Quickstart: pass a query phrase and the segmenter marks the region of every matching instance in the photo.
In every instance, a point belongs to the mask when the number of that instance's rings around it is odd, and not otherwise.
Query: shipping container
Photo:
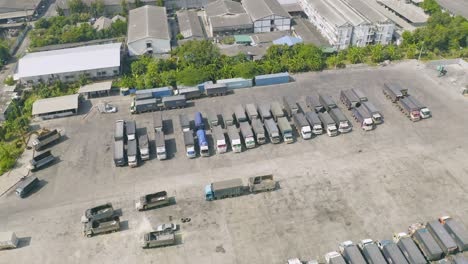
[[[244,107],[241,105],[237,105],[234,110],[234,112],[236,119],[237,124],[239,124],[243,122],[247,122],[248,120],[245,111]]]
[[[440,222],[436,220],[427,222],[426,227],[431,234],[435,239],[437,243],[438,243],[442,250],[446,255],[456,253],[457,251],[457,245],[454,240]]]
[[[208,81],[197,85],[197,87],[198,87],[200,91],[204,92],[205,90],[205,86],[208,84],[213,84],[213,83],[212,81]]]
[[[317,113],[324,112],[326,111],[325,107],[320,102],[317,95],[312,95],[314,96],[306,96],[306,103],[309,108]]]
[[[208,96],[221,96],[227,94],[228,89],[227,88],[226,84],[219,83],[217,84],[206,84],[205,87],[205,94]]]
[[[151,93],[154,99],[155,98],[159,98],[169,96],[173,95],[172,94],[172,88],[168,87],[162,87],[160,88],[156,88],[140,90],[137,90],[135,94],[137,95],[140,94],[144,94]]]
[[[217,80],[217,84],[218,83],[226,84],[227,88],[230,89],[235,89],[252,87],[253,85],[252,79],[237,78],[233,78],[231,79],[227,79]]]
[[[468,232],[466,228],[459,222],[448,216],[444,216],[440,218],[439,219],[439,220],[447,231],[450,234],[457,244],[460,252],[468,250]]]
[[[152,93],[148,92],[150,93],[143,93],[135,94],[135,97],[134,98],[136,101],[149,99],[153,98],[153,97]]]
[[[258,86],[270,85],[277,84],[288,83],[290,80],[290,76],[288,72],[284,72],[284,73],[261,75],[255,77],[255,85]]]
[[[409,226],[409,231],[413,239],[419,247],[425,256],[427,260],[432,261],[440,260],[443,256],[443,252],[442,250],[434,238],[424,226],[423,224],[417,223]]]
[[[395,264],[409,264],[403,254],[398,247],[393,241],[387,240],[383,240],[378,242],[378,244],[383,253],[384,256],[388,262],[388,263]]]
[[[289,117],[290,117],[298,112],[298,106],[296,102],[292,97],[288,96],[283,96],[283,106],[288,116]]]
[[[187,100],[192,99],[198,98],[202,96],[203,94],[203,92],[197,87],[184,87],[178,89],[178,94],[181,95],[185,95],[185,96]]]

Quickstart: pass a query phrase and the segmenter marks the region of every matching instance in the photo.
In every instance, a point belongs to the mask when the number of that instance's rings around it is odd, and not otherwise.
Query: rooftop
[[[325,39],[315,26],[312,25],[311,22],[306,19],[302,18],[298,18],[300,19],[295,19],[295,24],[293,27],[293,31],[295,35],[296,36],[301,38],[305,44],[307,44],[311,43],[316,45],[317,46],[330,46],[329,42]]]
[[[166,11],[165,7],[151,6],[147,5],[145,6],[130,10],[129,14],[128,35],[127,39],[127,43],[131,43],[137,41],[141,39],[150,38],[170,40]]]
[[[102,16],[98,18],[93,25],[93,29],[94,28],[98,31],[105,29],[106,29],[110,28],[113,22],[113,20],[109,18]]]
[[[205,38],[202,26],[199,18],[196,11],[190,10],[180,10],[182,11],[177,11],[177,17],[181,34],[186,38]]]
[[[217,0],[217,1],[210,3],[209,4],[205,6],[205,10],[207,17],[219,16],[226,15],[245,14],[246,12],[240,3],[229,0]]]
[[[78,93],[80,94],[85,93],[102,91],[106,91],[110,90],[112,85],[112,81],[106,81],[102,82],[97,82],[82,86],[79,90]]]
[[[408,20],[412,23],[417,24],[421,24],[426,23],[429,16],[426,14],[424,12],[421,8],[409,3],[410,4],[408,4],[403,1],[391,0],[377,0],[379,3],[387,7],[400,15]]]
[[[367,23],[369,22],[367,18],[364,17],[359,14],[348,5],[344,2],[340,0],[328,0],[327,3],[339,13],[342,17],[348,21],[354,26],[356,26]]]
[[[218,16],[210,17],[209,19],[211,24],[213,28],[237,27],[250,27],[252,26],[252,22],[249,15],[247,14],[237,14],[235,15],[230,15]]]
[[[247,12],[249,14],[253,21],[259,20],[263,18],[275,15],[285,17],[290,17],[288,13],[284,9],[278,2],[277,0],[242,0],[242,4]]]
[[[54,112],[64,111],[78,108],[78,100],[79,94],[73,94],[69,95],[44,99],[40,99],[33,103],[32,111],[32,115],[39,115]]]
[[[20,78],[53,74],[82,71],[96,69],[100,69],[120,66],[120,55],[121,43],[113,43],[111,44],[96,45],[73,48],[48,51],[29,53],[19,60],[17,73],[15,75],[16,80]]]
[[[441,7],[456,15],[460,15],[468,19],[468,0],[437,0],[437,1]]]
[[[292,46],[299,43],[301,43],[304,41],[300,38],[288,36],[283,36],[285,37],[282,37],[273,41],[273,44],[278,45],[285,45]]]
[[[19,11],[31,10],[35,10],[41,1],[42,0],[0,0],[0,13],[7,13]]]
[[[381,13],[370,6],[362,0],[343,0],[343,2],[347,3],[350,7],[358,12],[362,16],[375,23],[380,22],[384,22],[389,21],[389,19]]]
[[[326,18],[330,23],[336,27],[344,26],[345,25],[350,23],[344,18],[342,14],[337,11],[334,7],[329,5],[327,0],[306,0],[313,9],[322,17]]]

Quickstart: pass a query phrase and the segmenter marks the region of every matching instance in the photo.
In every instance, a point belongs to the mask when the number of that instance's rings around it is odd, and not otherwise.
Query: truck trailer
[[[150,156],[149,143],[148,136],[146,132],[142,133],[144,134],[139,135],[138,139],[139,147],[140,152],[141,160],[146,161],[144,160],[149,160]]]
[[[367,102],[368,100],[367,96],[359,89],[357,88],[353,88],[350,90],[354,93],[361,103],[362,104],[363,102]]]
[[[195,126],[195,130],[204,130],[205,128],[205,126],[202,114],[200,113],[202,112],[197,112],[196,111],[194,120]]]
[[[187,115],[185,114],[180,114],[179,117],[179,121],[182,131],[182,132],[186,132],[191,131],[190,121]]]
[[[216,149],[216,152],[219,154],[225,153],[227,151],[227,147],[225,135],[223,130],[220,126],[216,126],[212,128],[212,135],[214,136],[214,140]]]
[[[59,140],[61,136],[60,132],[56,129],[55,129],[38,136],[35,140],[32,141],[32,144],[34,148],[36,151],[40,150],[53,143]]]
[[[36,171],[45,166],[51,163],[55,160],[55,158],[52,154],[50,150],[48,150],[33,157],[30,161],[30,163],[28,167],[31,171]]]
[[[13,232],[0,232],[0,250],[9,249],[13,249],[17,248],[19,241],[15,233]]]
[[[251,122],[252,128],[255,135],[256,141],[259,145],[266,143],[266,138],[265,129],[260,119],[253,119]]]
[[[183,132],[186,155],[189,158],[194,158],[196,157],[195,144],[194,140],[193,133],[190,129],[189,131],[185,131]]]
[[[93,220],[100,220],[110,218],[115,215],[115,211],[114,211],[112,203],[104,203],[106,204],[101,204],[85,210],[84,214],[81,218],[81,223],[86,223]]]
[[[286,112],[288,117],[292,117],[293,114],[297,113],[299,109],[297,104],[295,100],[292,97],[288,96],[283,96],[283,106]]]
[[[388,263],[395,264],[409,264],[402,252],[400,250],[398,246],[393,241],[389,240],[383,240],[378,242],[379,248],[382,250],[383,254],[386,259]]]
[[[416,223],[409,226],[409,233],[415,242],[419,247],[428,261],[433,261],[440,260],[443,256],[443,251],[434,238],[423,224],[419,223]]]
[[[326,131],[328,136],[332,137],[333,136],[337,136],[338,134],[338,130],[336,124],[336,123],[328,113],[329,112],[320,112],[322,113],[318,113],[318,115],[322,123],[324,128]]]
[[[161,247],[165,246],[174,245],[176,242],[176,238],[174,233],[164,233],[157,231],[151,231],[153,232],[145,233],[143,236],[142,240],[141,245],[143,249],[150,248]]]
[[[461,252],[468,250],[468,232],[466,228],[459,222],[455,220],[449,216],[443,216],[439,218],[439,221],[444,227],[454,240],[458,246],[458,250]]]
[[[309,108],[316,113],[324,112],[326,111],[325,107],[321,104],[320,100],[319,100],[317,95],[312,95],[314,96],[306,96],[306,103]]]
[[[419,108],[421,118],[424,119],[430,118],[432,115],[432,114],[428,107],[427,107],[414,97],[410,95],[409,94],[406,98],[410,100],[417,108]]]
[[[272,117],[272,115],[270,109],[271,108],[269,104],[263,103],[264,104],[259,104],[258,109],[259,114],[262,121],[265,122],[266,119],[271,119]]]
[[[370,114],[362,107],[357,107],[359,108],[352,108],[351,111],[354,118],[361,128],[365,131],[369,131],[373,129],[374,129],[373,119],[372,118]]]
[[[216,84],[206,84],[205,87],[205,94],[208,96],[222,96],[227,94],[228,90],[226,84],[220,83]]]
[[[296,113],[293,115],[293,119],[296,129],[303,139],[310,139],[312,136],[312,130],[304,114],[300,113]]]
[[[136,122],[134,121],[135,120],[125,121],[126,131],[128,141],[131,141],[136,139]]]
[[[260,176],[249,177],[248,186],[244,186],[242,181],[240,178],[215,182],[214,182],[205,186],[205,197],[207,201],[212,201],[217,199],[221,199],[229,197],[233,197],[238,196],[249,193],[255,193],[265,191],[271,191],[276,189],[277,182],[273,180],[273,175],[264,175]]]
[[[197,87],[185,87],[183,88],[179,88],[178,90],[178,94],[180,95],[184,95],[187,100],[199,98],[203,95],[203,92]]]
[[[125,166],[126,164],[125,154],[124,141],[122,140],[116,140],[118,141],[114,141],[114,160],[115,166]]]
[[[278,127],[273,119],[266,119],[264,122],[265,127],[267,132],[268,132],[268,136],[270,140],[270,142],[276,144],[281,142],[281,138],[280,136]]]
[[[208,116],[208,122],[211,128],[212,129],[214,129],[212,128],[219,125],[219,123],[218,114],[213,110],[209,111],[208,110],[207,118]]]
[[[407,260],[410,264],[426,264],[427,262],[423,255],[411,237],[407,234],[403,232],[399,233],[395,233],[393,237],[394,242],[395,242]]]
[[[419,108],[410,100],[406,97],[404,98],[400,98],[397,103],[397,105],[401,111],[402,112],[413,122],[418,121],[421,119],[420,112]]]
[[[400,98],[402,98],[407,95],[407,89],[405,89],[398,84],[396,83],[384,83],[384,85],[383,92],[386,97],[390,99],[393,103],[397,102]]]
[[[117,141],[121,140],[124,141],[125,139],[126,134],[125,133],[125,121],[123,120],[117,120],[115,121],[114,136],[114,140]]]
[[[347,264],[345,260],[342,255],[335,251],[333,251],[326,254],[325,255],[325,260],[327,264]]]
[[[227,131],[231,146],[233,152],[236,153],[240,153],[242,150],[242,145],[238,129],[233,125],[227,127]]]
[[[323,133],[323,129],[322,122],[316,112],[310,112],[310,111],[305,113],[305,116],[310,125],[312,129],[312,133],[316,135],[320,135]]]
[[[256,147],[254,134],[251,127],[248,122],[243,122],[241,123],[240,124],[240,131],[244,141],[245,145],[247,149]]]
[[[294,142],[293,132],[290,124],[286,117],[281,117],[279,118],[278,119],[278,126],[283,137],[283,140],[288,144],[289,144]]]
[[[137,167],[139,158],[138,157],[138,151],[137,140],[129,140],[127,143],[127,157],[128,165],[131,167]]]
[[[458,248],[456,243],[452,237],[440,222],[436,220],[427,222],[426,227],[431,234],[439,245],[444,253],[447,255],[456,253]]]
[[[276,122],[277,122],[278,118],[286,116],[284,114],[284,112],[279,102],[275,101],[273,101],[270,106],[270,109],[273,117]]]
[[[165,109],[170,109],[181,108],[186,107],[187,103],[187,101],[185,97],[185,95],[176,95],[172,96],[164,97],[162,99],[162,107]]]
[[[267,174],[269,175],[265,175],[250,177],[249,180],[249,192],[254,193],[266,191],[271,191],[276,189],[277,182],[273,179],[273,175],[271,174]]]
[[[131,114],[138,114],[146,112],[150,112],[155,111],[159,109],[156,98],[149,98],[151,99],[138,100],[134,100],[132,103],[130,108]]]
[[[364,239],[358,244],[361,250],[363,255],[369,264],[387,264],[387,263],[379,248],[376,243],[371,239]]]
[[[343,113],[339,108],[332,108],[329,112],[330,115],[338,126],[338,131],[341,133],[346,133],[351,132],[352,128],[351,124],[344,114]]]
[[[120,230],[120,221],[119,216],[115,216],[113,217],[108,219],[98,220],[93,220],[88,222],[84,224],[84,230],[83,232],[85,236],[90,237],[94,236],[94,235],[106,233],[115,232]]]
[[[200,155],[203,157],[209,157],[210,153],[209,149],[209,145],[207,140],[205,130],[201,129],[200,129],[195,133],[197,133],[197,137],[200,151]]]
[[[163,119],[162,112],[154,112],[153,115],[153,127],[155,132],[163,132],[164,130],[163,123]]]
[[[39,179],[37,177],[33,176],[29,176],[27,177],[22,179],[17,185],[15,191],[16,195],[21,198],[25,198],[37,185],[39,183]]]
[[[162,191],[154,193],[153,193],[142,196],[138,199],[135,205],[135,208],[139,211],[147,210],[148,209],[160,207],[165,206],[169,204],[169,198],[166,191]]]
[[[340,99],[342,103],[346,106],[348,110],[351,110],[352,108],[359,107],[361,104],[360,100],[352,90],[342,90],[340,93]]]
[[[155,139],[156,151],[156,155],[158,160],[163,160],[167,158],[167,153],[165,143],[165,136],[163,132],[158,131],[158,132],[155,133]]]
[[[257,109],[255,105],[256,104],[246,104],[245,107],[245,111],[247,114],[248,118],[251,122],[256,119],[258,119],[258,114]]]
[[[366,260],[365,260],[360,251],[357,245],[356,245],[351,241],[345,241],[341,243],[340,242],[339,248],[341,253],[347,262],[347,263],[352,264],[367,264]]]
[[[362,108],[363,106],[372,117],[374,124],[381,124],[383,121],[383,116],[380,111],[376,108],[374,104],[368,101],[364,102],[362,102]]]
[[[321,94],[319,94],[319,101],[321,105],[323,105],[325,109],[326,109],[329,113],[331,109],[337,108],[337,105],[333,98],[329,95]]]
[[[226,128],[230,126],[235,125],[233,115],[231,111],[227,109],[223,111],[223,116],[222,114],[224,124]]]
[[[241,105],[237,105],[234,110],[234,112],[237,124],[239,125],[243,122],[247,122],[248,120],[247,116],[246,115],[244,107]]]

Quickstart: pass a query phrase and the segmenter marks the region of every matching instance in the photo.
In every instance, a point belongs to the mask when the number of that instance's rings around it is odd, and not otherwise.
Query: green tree
[[[7,76],[4,81],[5,84],[11,86],[15,84],[15,82],[13,78],[13,76],[9,75],[11,76]]]
[[[135,5],[136,7],[140,7],[143,6],[143,2],[140,0],[135,0]]]
[[[177,73],[177,83],[180,84],[191,86],[196,85],[205,81],[209,80],[209,73],[203,68],[187,67]]]
[[[7,43],[4,41],[0,41],[0,66],[2,66],[7,63],[11,56],[10,54],[10,50]]]
[[[34,24],[34,28],[37,29],[45,29],[49,28],[50,24],[48,20],[45,18],[41,18],[37,20]]]
[[[385,60],[384,51],[384,49],[382,45],[380,44],[376,44],[378,45],[375,45],[370,48],[371,50],[371,61],[375,63],[377,63],[381,62]]]
[[[188,41],[174,50],[173,55],[179,59],[179,68],[192,67],[198,68],[209,65],[213,63],[220,58],[220,53],[218,48],[212,42],[207,40],[197,41],[191,40],[193,41]]]
[[[364,53],[362,48],[356,47],[353,46],[353,47],[348,48],[347,53],[347,59],[353,64],[362,63],[364,60]]]
[[[184,36],[180,33],[179,33],[176,35],[176,39],[179,40],[180,40],[184,39]]]
[[[60,6],[56,5],[56,11],[58,16],[64,16],[65,14],[64,10]]]
[[[71,13],[82,13],[86,12],[88,8],[85,3],[81,0],[68,0],[68,7]]]
[[[426,12],[430,14],[434,14],[434,13],[442,11],[436,0],[424,0],[420,5],[424,10]]]
[[[122,13],[125,17],[127,15],[129,10],[128,6],[128,2],[125,0],[121,0],[120,4],[122,12]]]
[[[103,1],[104,0],[96,0],[90,4],[90,13],[94,16],[96,17],[101,16],[104,14],[105,10],[105,5]]]
[[[235,77],[240,77],[248,79],[250,79],[257,75],[260,75],[264,73],[262,69],[256,62],[252,61],[245,61],[247,62],[240,63],[233,66],[232,69]]]
[[[161,7],[165,6],[164,5],[164,0],[157,0],[157,5]]]

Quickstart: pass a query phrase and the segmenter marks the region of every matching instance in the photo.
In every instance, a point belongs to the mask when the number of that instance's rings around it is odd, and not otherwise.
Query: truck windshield
[[[159,151],[158,150],[157,155],[165,155],[166,154],[165,151]]]
[[[430,110],[424,109],[420,111],[424,114],[423,115],[427,116],[431,115],[431,114]]]
[[[131,162],[135,162],[136,161],[136,157],[132,156],[130,156],[129,158],[128,156],[128,161]]]
[[[202,149],[201,152],[204,153],[209,153],[209,149]]]
[[[373,119],[377,121],[379,121],[383,118],[379,115],[373,115]]]

